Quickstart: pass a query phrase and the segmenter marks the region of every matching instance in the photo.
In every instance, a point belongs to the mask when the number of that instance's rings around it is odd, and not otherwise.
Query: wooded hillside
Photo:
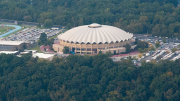
[[[101,54],[94,56],[84,56],[72,55],[66,58],[55,58],[51,61],[47,61],[36,58],[31,58],[31,54],[25,55],[21,58],[13,55],[9,55],[1,54],[0,57],[0,101],[158,101],[180,101],[180,67],[179,69],[180,61],[178,60],[173,62],[166,60],[159,63],[147,63],[143,62],[141,67],[135,67],[132,63],[130,59],[115,63],[109,58],[108,59],[108,54]]]
[[[33,22],[44,23],[48,23],[52,22],[53,24],[58,25],[66,26],[69,28],[81,25],[94,23],[95,22],[101,24],[106,24],[116,26],[129,32],[136,33],[148,33],[159,36],[180,37],[180,7],[178,7],[178,0],[0,0],[0,18],[6,19],[10,19]]]

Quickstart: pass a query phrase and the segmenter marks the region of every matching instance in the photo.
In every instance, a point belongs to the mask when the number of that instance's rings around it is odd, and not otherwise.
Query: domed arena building
[[[76,27],[69,30],[62,34],[58,35],[58,37],[57,37],[60,42],[60,44],[53,44],[53,49],[58,52],[62,52],[64,47],[66,46],[69,47],[69,50],[75,52],[73,53],[88,54],[96,54],[100,52],[105,53],[109,51],[113,53],[121,53],[126,51],[125,47],[123,47],[127,44],[130,44],[132,49],[133,48],[134,48],[133,44],[135,40],[133,38],[132,40],[133,34],[131,33],[129,33],[120,29],[119,28],[107,25],[101,25],[96,23],[92,23],[94,24]]]

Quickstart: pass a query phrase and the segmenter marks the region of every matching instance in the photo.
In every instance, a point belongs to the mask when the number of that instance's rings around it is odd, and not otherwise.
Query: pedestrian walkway
[[[1,35],[0,34],[0,38],[10,34],[17,31],[21,29],[21,26],[13,25],[5,25],[3,26],[8,26],[15,27],[15,29],[8,31],[8,32]]]
[[[46,46],[42,45],[40,48],[41,51],[44,52],[55,53],[54,51],[50,49],[50,46]]]
[[[139,52],[135,51],[128,54],[124,54],[114,55],[111,57],[125,57],[135,55],[139,54]]]

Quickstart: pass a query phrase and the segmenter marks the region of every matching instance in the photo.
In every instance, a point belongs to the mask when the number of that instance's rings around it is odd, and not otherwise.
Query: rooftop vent
[[[97,28],[102,27],[102,25],[95,23],[90,24],[88,27],[91,28]]]

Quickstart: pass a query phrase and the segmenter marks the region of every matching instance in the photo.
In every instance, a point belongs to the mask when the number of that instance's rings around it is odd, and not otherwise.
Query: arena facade
[[[127,44],[130,44],[132,49],[134,48],[133,44],[135,40],[133,38],[132,40],[133,34],[131,33],[129,33],[120,29],[119,28],[107,25],[101,25],[96,23],[92,23],[94,24],[76,27],[69,30],[62,34],[58,35],[58,37],[57,37],[60,42],[60,44],[53,44],[53,49],[58,52],[62,52],[64,47],[66,46],[69,47],[69,50],[75,52],[75,53],[86,54],[96,54],[100,52],[105,53],[109,51],[113,53],[121,53],[126,51],[125,47],[123,47]]]

